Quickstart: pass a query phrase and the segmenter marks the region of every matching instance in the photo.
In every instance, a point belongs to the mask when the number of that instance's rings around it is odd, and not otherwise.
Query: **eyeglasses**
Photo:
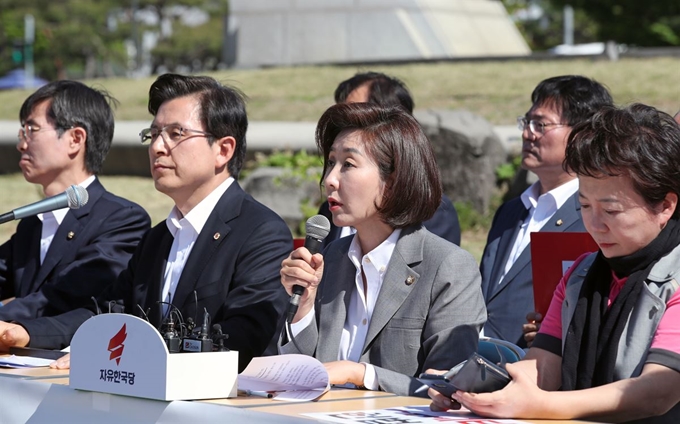
[[[531,132],[536,135],[541,135],[545,134],[545,128],[552,126],[566,126],[569,124],[557,123],[544,123],[537,120],[527,120],[527,118],[523,116],[517,118],[518,127],[522,132],[528,125]]]
[[[148,145],[155,141],[159,135],[160,135],[165,142],[169,144],[176,144],[190,137],[187,133],[195,133],[202,136],[209,137],[215,137],[211,134],[203,131],[185,128],[182,127],[176,124],[172,124],[161,128],[147,128],[142,130],[139,134],[142,144]]]
[[[34,133],[42,131],[44,132],[51,131],[55,131],[65,129],[70,129],[75,127],[67,127],[45,128],[41,128],[40,126],[33,124],[23,124],[20,128],[17,136],[20,141],[27,140],[27,141],[32,139]]]

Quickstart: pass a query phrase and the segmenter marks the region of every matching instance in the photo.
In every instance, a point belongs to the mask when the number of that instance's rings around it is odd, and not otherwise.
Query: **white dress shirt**
[[[346,318],[342,332],[338,356],[338,360],[347,360],[355,362],[359,362],[366,339],[368,329],[388,264],[400,235],[402,229],[395,229],[389,237],[373,250],[363,256],[357,237],[352,240],[348,253],[349,258],[356,268],[355,279],[355,290],[351,292]],[[363,384],[368,390],[379,390],[379,383],[375,369],[371,364],[364,363],[366,369]],[[314,318],[314,308],[299,321],[291,325],[291,330],[295,336],[311,323]],[[366,279],[366,289],[364,292],[364,285],[362,275],[362,268]]]
[[[161,300],[168,303],[163,303],[163,313],[166,315],[178,284],[181,274],[197,238],[211,213],[222,196],[234,180],[231,176],[216,188],[184,216],[175,205],[165,222],[174,239],[169,254],[164,274],[164,282],[161,294]]]
[[[529,211],[528,215],[519,230],[507,260],[504,270],[497,283],[499,285],[505,276],[530,242],[530,233],[540,231],[543,226],[549,221],[560,207],[574,194],[578,191],[579,187],[578,179],[574,179],[550,191],[539,196],[540,190],[540,182],[534,183],[522,193],[521,200],[524,205]]]
[[[37,214],[37,216],[42,222],[40,249],[40,264],[42,265],[55,235],[60,225],[63,221],[66,215],[70,209],[68,207],[48,212]],[[92,175],[78,185],[86,189],[95,179],[95,176]]]

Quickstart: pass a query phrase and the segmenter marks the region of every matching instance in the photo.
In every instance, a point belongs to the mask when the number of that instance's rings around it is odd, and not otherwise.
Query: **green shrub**
[[[319,183],[323,164],[323,158],[316,154],[308,154],[304,149],[297,152],[289,150],[284,151],[275,151],[270,154],[265,154],[260,152],[256,153],[255,160],[246,164],[245,176],[250,172],[259,167],[280,167],[286,170],[282,176],[274,180],[274,184],[282,184],[283,178],[288,182],[299,185],[306,182],[310,182]],[[311,198],[302,198],[300,208],[303,218],[298,227],[294,237],[298,237],[305,234],[305,223],[308,218],[317,214],[322,201],[322,196],[318,195]]]
[[[521,166],[521,156],[517,156],[509,162],[498,166],[495,171],[497,180],[497,184],[499,187],[505,184],[510,184],[519,170]]]

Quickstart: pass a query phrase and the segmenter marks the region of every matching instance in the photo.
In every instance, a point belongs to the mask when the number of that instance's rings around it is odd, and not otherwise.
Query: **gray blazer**
[[[486,318],[486,313],[481,288],[481,278],[474,258],[467,252],[418,226],[403,229],[393,253],[377,300],[360,361],[372,364],[377,371],[380,389],[402,395],[412,395],[421,384],[414,378],[429,368],[447,370],[465,359],[477,349],[478,333]],[[347,253],[353,237],[345,237],[330,244],[324,252],[325,267],[315,303],[315,320],[295,338],[302,352],[298,351],[291,342],[279,347],[280,353],[302,353],[313,356],[323,362],[338,360],[341,335],[351,294],[355,287],[355,269]]]
[[[495,214],[481,262],[482,286],[488,313],[487,321],[484,327],[484,335],[512,342],[522,347],[527,347],[522,334],[522,324],[526,323],[526,315],[534,310],[532,267],[530,245],[525,248],[499,284],[500,278],[519,230],[528,213],[520,198],[515,198],[503,204]],[[540,232],[584,232],[585,228],[581,219],[578,193],[575,193],[560,207],[546,224],[541,228]]]

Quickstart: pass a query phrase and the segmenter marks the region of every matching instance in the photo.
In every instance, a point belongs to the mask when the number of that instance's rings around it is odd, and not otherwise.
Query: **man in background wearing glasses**
[[[150,226],[149,216],[140,206],[107,192],[97,178],[112,142],[114,123],[110,102],[116,102],[107,93],[93,89],[74,81],[57,81],[42,87],[25,100],[19,114],[21,126],[19,131],[17,148],[21,154],[19,165],[27,181],[41,186],[45,197],[63,193],[70,185],[79,185],[87,189],[88,197],[87,203],[76,209],[65,208],[22,219],[14,235],[0,247],[0,295],[4,305],[0,310],[0,352],[14,345],[26,345],[26,330],[22,324],[67,312],[93,303],[92,297],[97,296],[111,283],[125,267],[140,239]]]
[[[612,99],[607,89],[595,81],[581,76],[558,76],[541,81],[531,94],[532,106],[525,116],[518,118],[519,129],[523,132],[522,167],[538,175],[538,181],[525,190],[522,195],[503,204],[496,212],[487,240],[481,263],[482,285],[488,316],[481,335],[510,341],[524,348],[527,344],[523,336],[522,326],[526,323],[527,313],[534,311],[530,242],[530,233],[539,231],[562,232],[584,232],[578,197],[578,179],[562,168],[567,140],[573,126],[588,119],[603,105],[612,104]]]
[[[200,328],[206,310],[213,324],[219,324],[228,337],[224,342],[225,347],[239,352],[239,372],[256,356],[275,353],[280,319],[289,298],[280,283],[280,263],[293,250],[290,230],[279,216],[244,192],[237,181],[246,153],[247,119],[243,95],[235,89],[221,84],[209,77],[186,76],[166,74],[159,77],[150,87],[148,109],[154,117],[151,127],[140,132],[141,142],[147,144],[152,177],[157,190],[172,198],[175,204],[166,221],[157,225],[146,234],[119,279],[98,297],[100,310],[130,313],[147,319],[158,329],[167,317],[193,319]],[[51,339],[52,349],[67,345],[79,325],[96,313],[93,305],[47,320],[47,328],[40,333],[59,335]],[[61,358],[57,366],[68,367],[70,358]]]

